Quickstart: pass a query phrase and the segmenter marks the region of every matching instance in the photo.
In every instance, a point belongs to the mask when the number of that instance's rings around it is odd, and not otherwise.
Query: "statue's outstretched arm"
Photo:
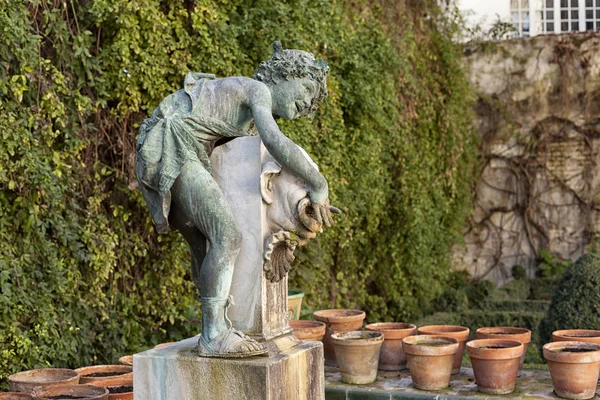
[[[282,133],[272,115],[270,108],[263,106],[255,106],[253,110],[256,126],[260,136],[266,148],[281,165],[292,171],[296,175],[304,179],[310,186],[309,196],[313,203],[323,204],[328,199],[328,185],[325,179],[309,162],[299,149],[296,144]]]
[[[329,227],[333,222],[331,212],[339,212],[337,208],[329,206],[328,193],[328,184],[325,178],[310,163],[296,144],[282,133],[272,115],[271,96],[268,88],[258,86],[252,92],[250,105],[258,132],[265,146],[271,155],[282,165],[307,182],[309,186],[309,197],[312,204],[313,216],[320,224],[324,224]]]

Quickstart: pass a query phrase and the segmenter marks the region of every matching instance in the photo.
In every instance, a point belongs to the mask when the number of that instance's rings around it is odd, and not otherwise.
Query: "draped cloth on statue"
[[[201,101],[207,79],[215,76],[199,73],[189,73],[184,80],[184,88],[166,97],[154,111],[151,117],[142,122],[136,148],[136,160],[135,167],[136,177],[158,232],[163,233],[169,230],[168,217],[171,205],[171,188],[186,163],[191,161],[200,162],[210,173],[211,167],[209,159],[217,139],[248,136],[253,134],[237,128],[223,121],[203,115]]]

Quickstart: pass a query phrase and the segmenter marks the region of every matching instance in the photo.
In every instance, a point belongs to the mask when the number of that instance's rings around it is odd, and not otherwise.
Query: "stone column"
[[[243,331],[250,336],[260,341],[267,341],[291,332],[287,317],[287,278],[273,284],[265,278],[263,271],[263,258],[265,242],[271,234],[266,217],[267,204],[263,201],[260,190],[260,178],[263,164],[271,157],[258,136],[236,139],[216,148],[211,157],[214,178],[222,189],[235,217],[243,237],[242,248],[236,262],[230,294],[234,297],[236,304],[229,309],[229,316],[235,328]]]
[[[273,223],[267,220],[267,205],[263,200],[261,192],[261,173],[265,162],[272,159],[257,136],[235,139],[215,149],[211,158],[214,176],[226,196],[243,236],[242,248],[236,262],[231,291],[236,304],[229,309],[229,317],[236,328],[267,344],[269,356],[234,359],[200,358],[193,350],[199,338],[195,337],[173,344],[134,355],[134,400],[226,400],[237,399],[260,400],[325,400],[323,347],[321,342],[297,341],[291,333],[287,318],[287,277],[276,283],[267,280],[263,271],[263,259],[265,243],[271,234]],[[272,201],[297,201],[292,196],[282,195]]]

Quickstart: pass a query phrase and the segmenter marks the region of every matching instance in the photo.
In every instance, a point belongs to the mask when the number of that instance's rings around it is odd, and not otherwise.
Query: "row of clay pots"
[[[385,371],[397,371],[406,369],[406,356],[402,349],[402,338],[416,334],[440,335],[457,339],[459,346],[454,359],[452,374],[459,374],[466,343],[470,333],[469,329],[461,326],[443,325],[433,325],[417,328],[412,324],[391,322],[370,324],[365,327],[366,330],[384,333],[384,341],[380,352],[379,369]],[[290,321],[295,335],[302,340],[324,340],[325,364],[331,366],[338,366],[331,338],[332,334],[361,329],[365,315],[364,311],[347,309],[318,310],[314,315],[316,321]],[[476,339],[490,339],[499,338],[518,341],[524,344],[526,350],[528,344],[531,340],[531,332],[523,328],[501,327],[497,328],[481,328],[476,331]],[[524,363],[525,351],[520,360],[520,368]]]
[[[292,324],[298,337],[304,340],[319,340],[323,337],[326,364],[339,366],[344,382],[362,384],[376,380],[376,364],[380,370],[400,370],[408,366],[416,386],[429,391],[448,386],[450,375],[459,372],[465,348],[471,358],[479,391],[492,394],[505,394],[513,391],[518,370],[522,367],[527,347],[531,340],[531,332],[523,328],[501,327],[479,328],[476,333],[476,341],[467,342],[470,331],[467,327],[442,325],[421,327],[417,329],[414,325],[401,323],[382,323],[366,325],[367,332],[359,331],[366,314],[359,310],[322,310],[314,314],[316,321],[297,321]],[[553,332],[553,340],[574,340],[590,342],[600,342],[600,331],[569,330]],[[557,357],[556,351],[546,350],[548,362],[552,364],[552,359],[573,359],[576,352],[593,352],[588,349],[571,351],[563,346]],[[585,391],[577,389],[561,390],[561,381],[574,381],[570,379],[558,379],[555,383],[557,394],[571,399],[569,393],[581,393],[578,398],[585,398]],[[424,378],[413,373],[420,365],[437,372],[438,378]],[[424,363],[420,359],[435,351],[446,352],[443,356]],[[450,374],[440,366],[443,358],[451,359]],[[424,336],[414,336],[415,334],[430,336],[433,344],[423,346],[427,341]],[[447,376],[447,383],[434,383],[440,376]],[[594,360],[595,354],[587,354],[588,359]],[[587,391],[596,390],[593,384]],[[575,375],[580,376],[581,372],[577,369]],[[564,367],[561,374],[565,376]]]
[[[133,400],[133,356],[122,356],[119,360],[122,365],[105,365],[80,368],[75,370],[55,368],[49,368],[26,371],[9,376],[9,382],[12,392],[0,393],[0,400],[13,400],[44,399],[61,395],[87,399],[112,400]],[[172,344],[173,342],[158,344],[155,348]]]
[[[107,388],[84,384],[57,384],[55,383],[47,386],[38,386],[29,393],[15,392],[0,393],[0,400],[45,400],[51,398],[63,398],[103,400],[108,400],[110,393]]]
[[[98,366],[86,367],[74,370],[57,368],[46,368],[21,372],[9,376],[9,384],[12,392],[1,394],[0,400],[10,399],[9,395],[15,398],[24,398],[39,399],[54,398],[60,396],[70,396],[70,398],[79,398],[103,400],[128,400],[133,399],[133,370],[131,366],[119,365],[109,365],[105,366]],[[18,392],[22,396],[17,396]]]
[[[519,363],[525,347],[521,342],[501,339],[478,339],[466,343],[466,349],[471,359],[476,382],[479,391],[490,394],[506,394],[513,392],[519,368]],[[452,337],[431,335],[417,335],[403,339],[403,346],[408,358],[408,364],[414,386],[419,389],[426,390],[441,390],[448,387],[456,356],[460,349],[460,345],[457,339]]]
[[[553,342],[543,346],[543,354],[548,363],[555,392],[560,397],[568,399],[589,399],[594,397],[600,372],[600,331],[580,330],[566,330],[553,332]],[[466,343],[466,349],[471,359],[476,382],[479,391],[490,394],[507,394],[513,392],[519,369],[522,365],[523,355],[530,340],[530,332],[521,328],[480,328],[477,332],[478,339]],[[413,336],[403,339],[403,349],[408,355],[408,364],[415,387],[426,390],[440,390],[448,386],[450,378],[450,357],[454,358],[461,349],[457,339],[445,336]],[[573,338],[582,338],[587,341],[572,341]]]

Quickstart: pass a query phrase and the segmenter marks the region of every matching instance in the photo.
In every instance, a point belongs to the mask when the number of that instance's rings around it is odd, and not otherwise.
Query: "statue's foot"
[[[201,335],[196,349],[199,355],[203,357],[226,358],[239,358],[248,357],[266,354],[268,350],[265,346],[252,339],[241,332],[230,327],[215,338],[209,342]]]

